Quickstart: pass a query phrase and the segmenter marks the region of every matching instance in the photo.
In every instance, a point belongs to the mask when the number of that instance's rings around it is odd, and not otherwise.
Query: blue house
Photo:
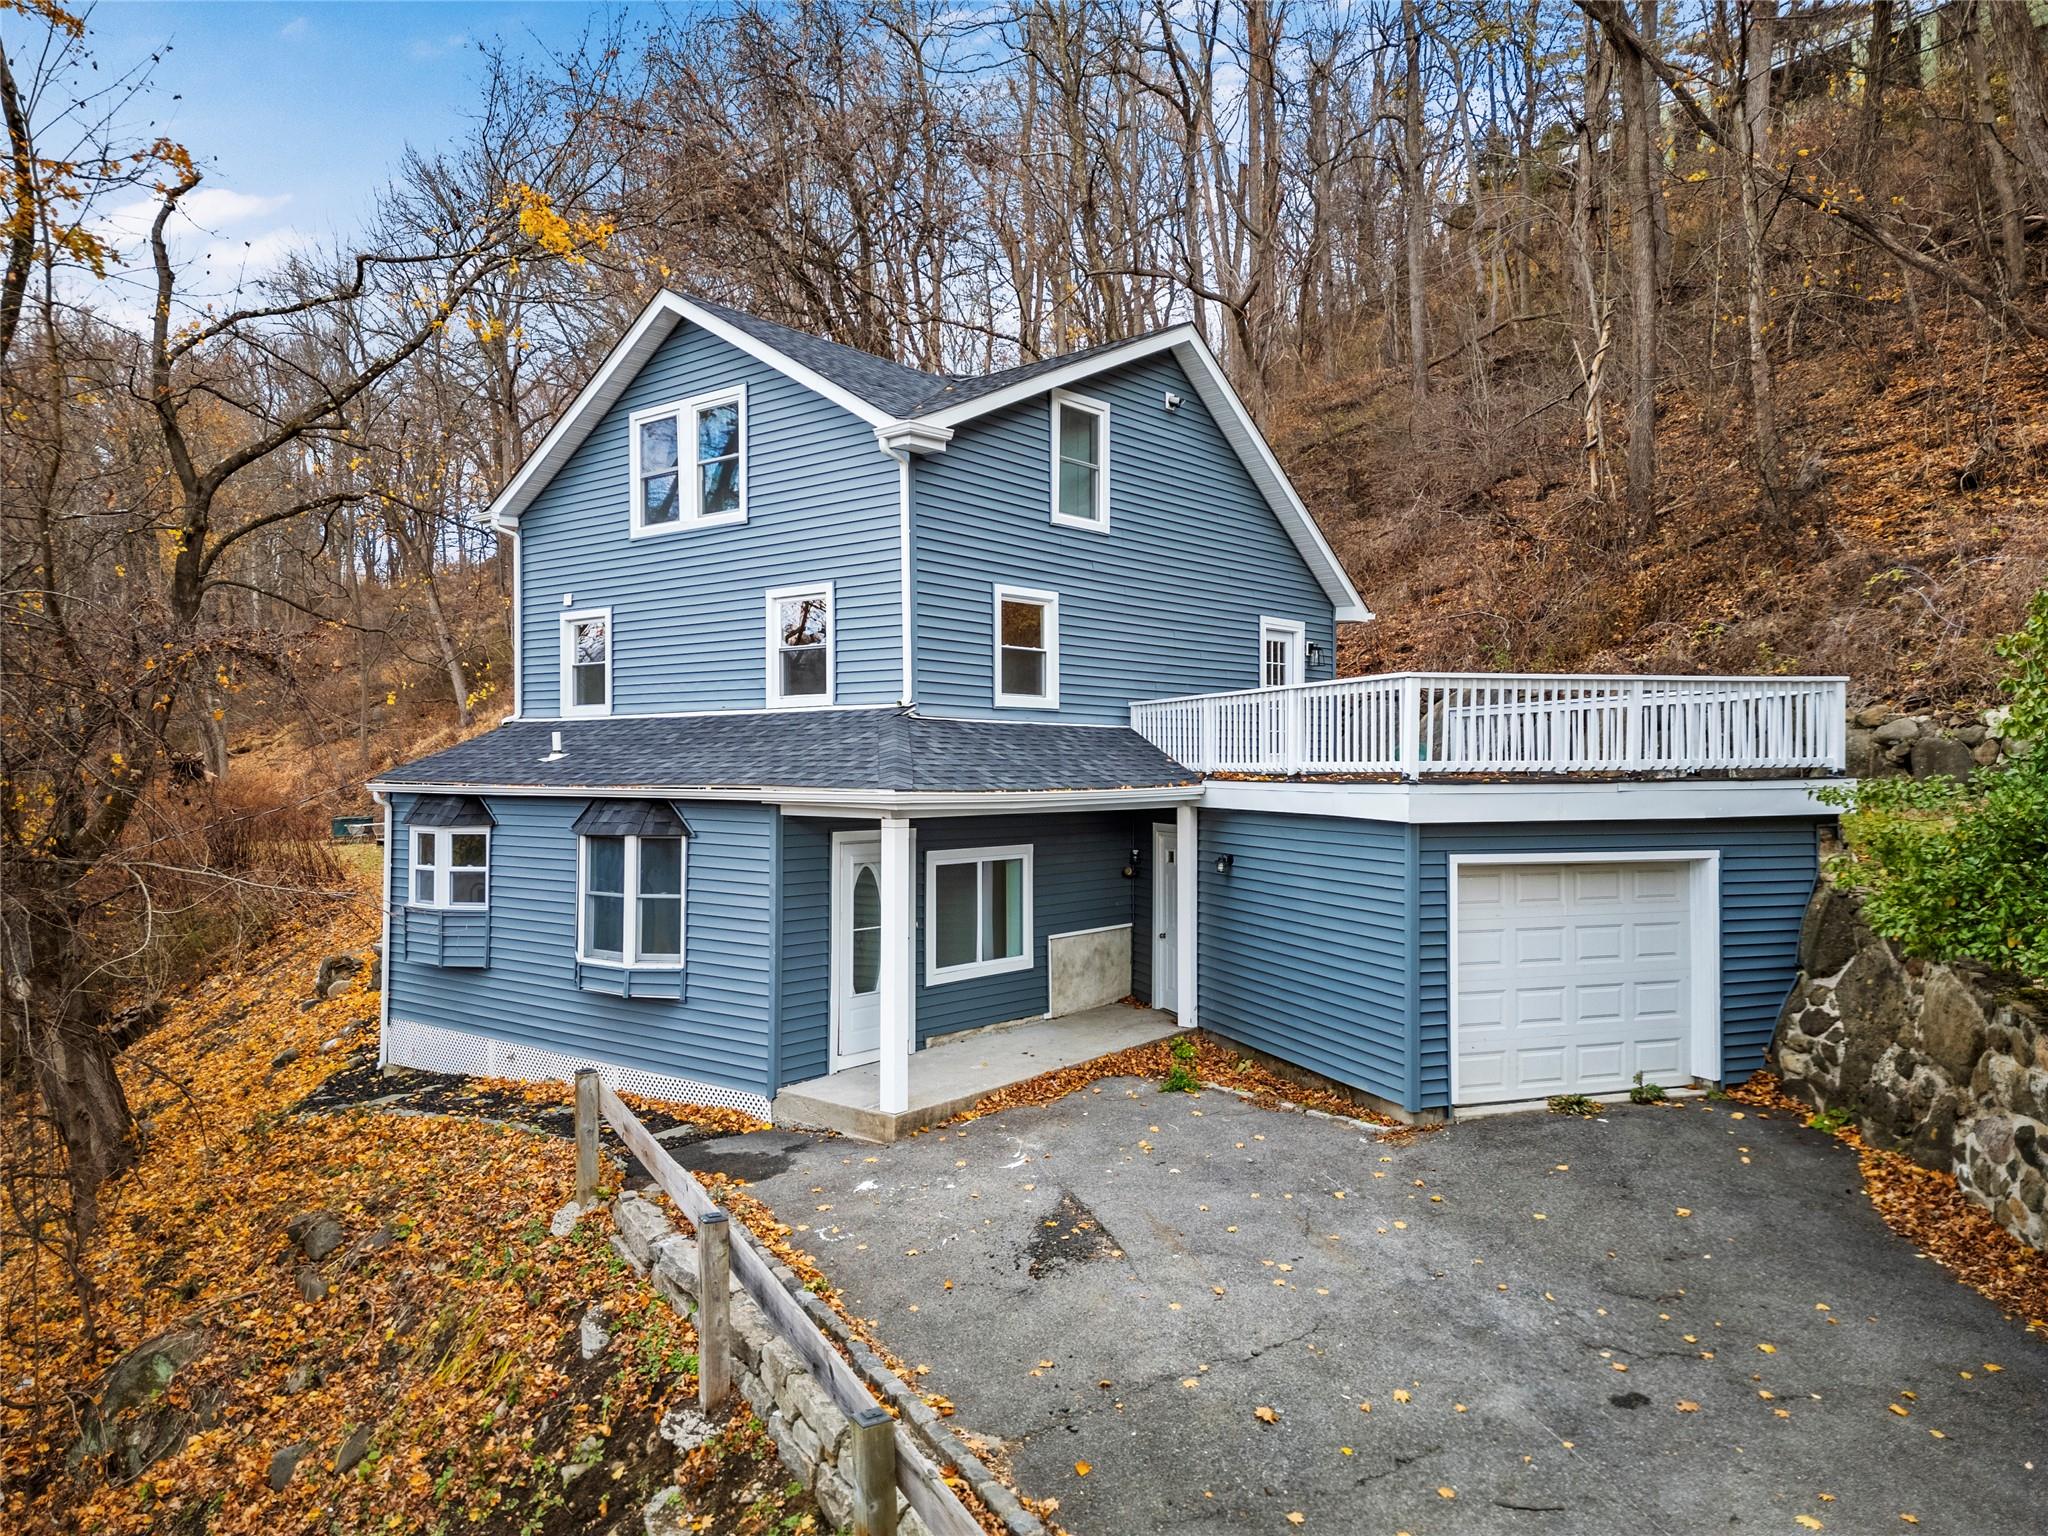
[[[1825,809],[1812,791],[1842,766],[1842,679],[1409,674],[1335,678],[1336,625],[1372,617],[1196,330],[1185,326],[977,378],[931,375],[705,302],[665,292],[653,300],[491,508],[514,553],[515,710],[501,727],[380,779],[389,849],[382,1035],[385,1062],[538,1079],[593,1064],[622,1088],[887,1137],[1019,1076],[1193,1025],[1350,1088],[1375,1105],[1417,1118],[1550,1095],[1741,1079],[1758,1066],[1790,982]]]

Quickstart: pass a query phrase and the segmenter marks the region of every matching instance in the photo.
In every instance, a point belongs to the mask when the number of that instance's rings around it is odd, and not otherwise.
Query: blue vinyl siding
[[[1493,853],[1611,851],[1620,856],[1636,852],[1717,850],[1720,854],[1722,1070],[1725,1081],[1742,1081],[1761,1067],[1781,1006],[1797,974],[1800,925],[1817,876],[1817,821],[1806,818],[1746,821],[1706,820],[1615,825],[1570,824],[1533,829],[1486,826],[1425,828],[1420,847],[1420,995],[1422,1015],[1421,1096],[1415,1107],[1438,1108],[1449,1104],[1448,856]]]
[[[835,831],[875,832],[875,824],[787,816],[783,821],[780,900],[783,917],[780,1007],[781,1064],[779,1085],[810,1080],[829,1072],[830,1030],[830,954],[831,846]]]
[[[612,712],[621,714],[760,708],[765,704],[765,591],[780,586],[827,579],[834,584],[836,702],[890,704],[901,698],[900,471],[880,450],[868,424],[746,354],[686,322],[659,348],[519,522],[522,712],[536,718],[559,714],[559,641],[564,594],[573,594],[573,610],[610,607],[614,631]],[[747,522],[629,538],[630,479],[629,416],[638,409],[679,401],[736,384],[746,385]]]
[[[1221,1035],[1396,1103],[1411,1100],[1416,1022],[1414,991],[1414,829],[1396,824],[1264,812],[1204,811],[1199,815],[1200,869],[1197,1006],[1201,1022]],[[1225,853],[1234,859],[1229,874],[1218,873],[1214,864]]]
[[[486,968],[455,971],[395,954],[390,966],[390,1012],[396,1020],[480,1033],[544,1049],[772,1094],[775,1069],[776,954],[780,928],[775,882],[780,827],[773,808],[719,803],[680,804],[692,830],[686,877],[686,968],[679,997],[615,996],[580,983],[575,953],[577,837],[569,828],[588,802],[579,798],[491,797],[487,803],[496,819],[490,850],[491,946]],[[407,839],[393,839],[388,876],[395,900],[405,892]],[[397,820],[402,825],[413,797],[394,796]]]
[[[945,451],[916,460],[912,473],[915,689],[920,704],[938,713],[1125,723],[1130,700],[1256,686],[1260,616],[1301,621],[1324,659],[1307,677],[1331,676],[1335,653],[1333,607],[1174,359],[1161,355],[1085,382],[1076,392],[1110,406],[1110,532],[1051,524],[1051,402],[1043,395],[960,426]],[[992,706],[995,584],[1056,591],[1060,596],[1059,711],[997,710]],[[1168,390],[1183,398],[1175,413],[1161,405]]]
[[[490,947],[490,911],[454,911],[412,907],[400,904],[393,911],[394,948],[403,959],[453,969],[480,969],[488,966]]]

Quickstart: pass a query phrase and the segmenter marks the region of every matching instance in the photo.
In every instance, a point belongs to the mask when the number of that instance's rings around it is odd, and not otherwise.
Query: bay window
[[[685,955],[685,878],[689,830],[674,809],[661,801],[594,801],[573,826],[579,836],[578,958],[587,964],[680,969]]]

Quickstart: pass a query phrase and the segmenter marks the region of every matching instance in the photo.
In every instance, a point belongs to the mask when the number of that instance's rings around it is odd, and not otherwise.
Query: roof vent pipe
[[[548,755],[541,760],[544,762],[552,762],[560,760],[565,754],[563,747],[562,731],[556,730],[551,733],[551,749]]]

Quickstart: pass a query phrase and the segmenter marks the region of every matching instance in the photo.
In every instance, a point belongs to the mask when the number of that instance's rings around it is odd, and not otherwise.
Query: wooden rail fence
[[[932,1536],[983,1536],[983,1529],[906,1430],[877,1403],[860,1377],[793,1297],[745,1233],[693,1175],[676,1162],[595,1070],[583,1069],[575,1077],[576,1201],[588,1207],[597,1200],[599,1120],[606,1121],[697,1231],[699,1405],[708,1412],[731,1394],[733,1371],[728,1279],[733,1276],[849,1422],[855,1536],[895,1536],[898,1490]]]

